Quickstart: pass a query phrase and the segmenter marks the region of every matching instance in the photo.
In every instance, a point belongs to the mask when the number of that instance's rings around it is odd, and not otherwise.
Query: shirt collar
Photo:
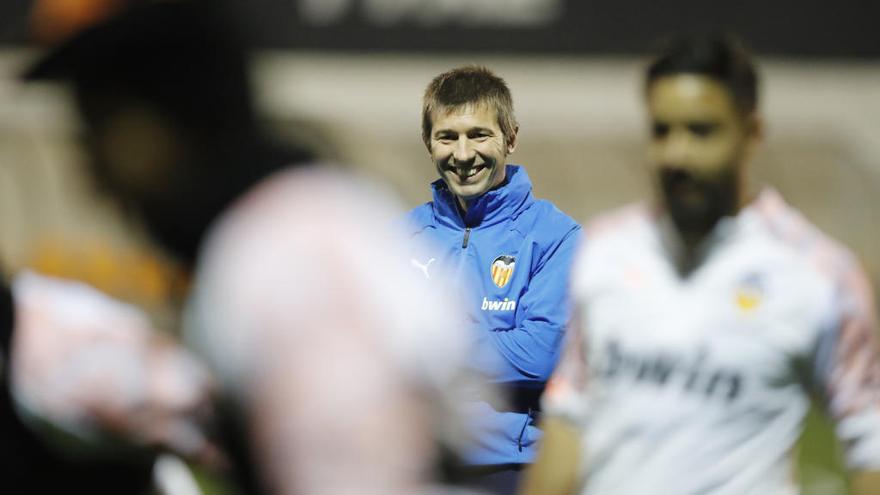
[[[443,180],[439,179],[432,183],[433,195],[433,207],[435,216],[443,223],[460,227],[482,227],[502,222],[515,217],[527,206],[533,201],[531,182],[524,168],[516,165],[506,165],[506,180],[500,186],[487,192],[474,200],[463,217],[456,199]]]
[[[785,202],[776,190],[770,187],[764,187],[755,198],[740,210],[737,214],[721,218],[697,247],[693,254],[694,258],[690,261],[693,271],[703,264],[717,249],[728,244],[737,237],[761,227],[762,212],[773,211],[785,206]],[[684,267],[687,261],[684,246],[671,218],[667,212],[661,211],[655,216],[656,228],[660,247],[677,267]]]

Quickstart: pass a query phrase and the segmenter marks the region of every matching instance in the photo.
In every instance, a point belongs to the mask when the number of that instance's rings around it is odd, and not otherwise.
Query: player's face
[[[700,232],[708,231],[721,217],[735,213],[742,201],[743,166],[758,138],[757,125],[754,116],[744,115],[736,109],[730,92],[721,84],[706,76],[682,74],[663,77],[654,81],[648,89],[647,99],[651,130],[649,153],[654,178],[663,202],[679,229]]]
[[[148,106],[136,105],[112,105],[102,117],[91,122],[88,144],[94,160],[111,188],[121,196],[128,198],[139,204],[147,201],[158,200],[169,187],[175,165],[180,159],[182,147],[172,131],[165,123],[165,119]]]
[[[468,105],[451,109],[446,112],[434,112],[432,124],[432,133],[430,137],[430,148],[432,159],[440,176],[462,204],[479,196],[502,183],[505,178],[505,170],[506,156],[515,149],[515,136],[507,143],[499,125],[495,109],[485,105]]]
[[[204,225],[198,214],[206,182],[187,172],[193,168],[184,165],[198,158],[187,141],[184,131],[157,108],[127,96],[109,97],[99,94],[83,92],[79,101],[82,114],[86,122],[86,144],[90,153],[90,169],[106,192],[126,206],[133,209],[153,236],[174,253],[187,257],[193,256]]]

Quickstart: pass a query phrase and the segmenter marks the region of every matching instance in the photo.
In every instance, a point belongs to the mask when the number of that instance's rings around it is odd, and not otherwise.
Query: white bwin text
[[[494,300],[489,300],[484,296],[482,304],[481,309],[485,311],[514,311],[516,308],[516,301],[506,298],[502,301]]]

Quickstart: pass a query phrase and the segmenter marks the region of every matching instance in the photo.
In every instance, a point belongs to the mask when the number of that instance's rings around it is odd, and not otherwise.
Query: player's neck
[[[686,224],[682,222],[678,222],[667,213],[663,228],[665,241],[679,274],[685,277],[689,275],[701,266],[712,248],[723,233],[719,232],[720,224],[733,220],[751,203],[755,196],[749,188],[742,188],[736,198],[722,215],[702,224]]]
[[[704,260],[710,240],[711,230],[709,231],[678,231],[679,247],[674,253],[674,261],[680,275],[684,276],[688,276],[700,266]]]

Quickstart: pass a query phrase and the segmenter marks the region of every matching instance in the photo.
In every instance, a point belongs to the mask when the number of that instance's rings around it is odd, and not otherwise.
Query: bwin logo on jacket
[[[503,300],[490,300],[484,296],[481,307],[482,311],[516,311],[516,301],[506,298]]]
[[[491,266],[491,275],[493,281],[497,287],[502,288],[509,282],[513,272],[515,264],[515,257],[508,255],[501,255],[494,260]]]

